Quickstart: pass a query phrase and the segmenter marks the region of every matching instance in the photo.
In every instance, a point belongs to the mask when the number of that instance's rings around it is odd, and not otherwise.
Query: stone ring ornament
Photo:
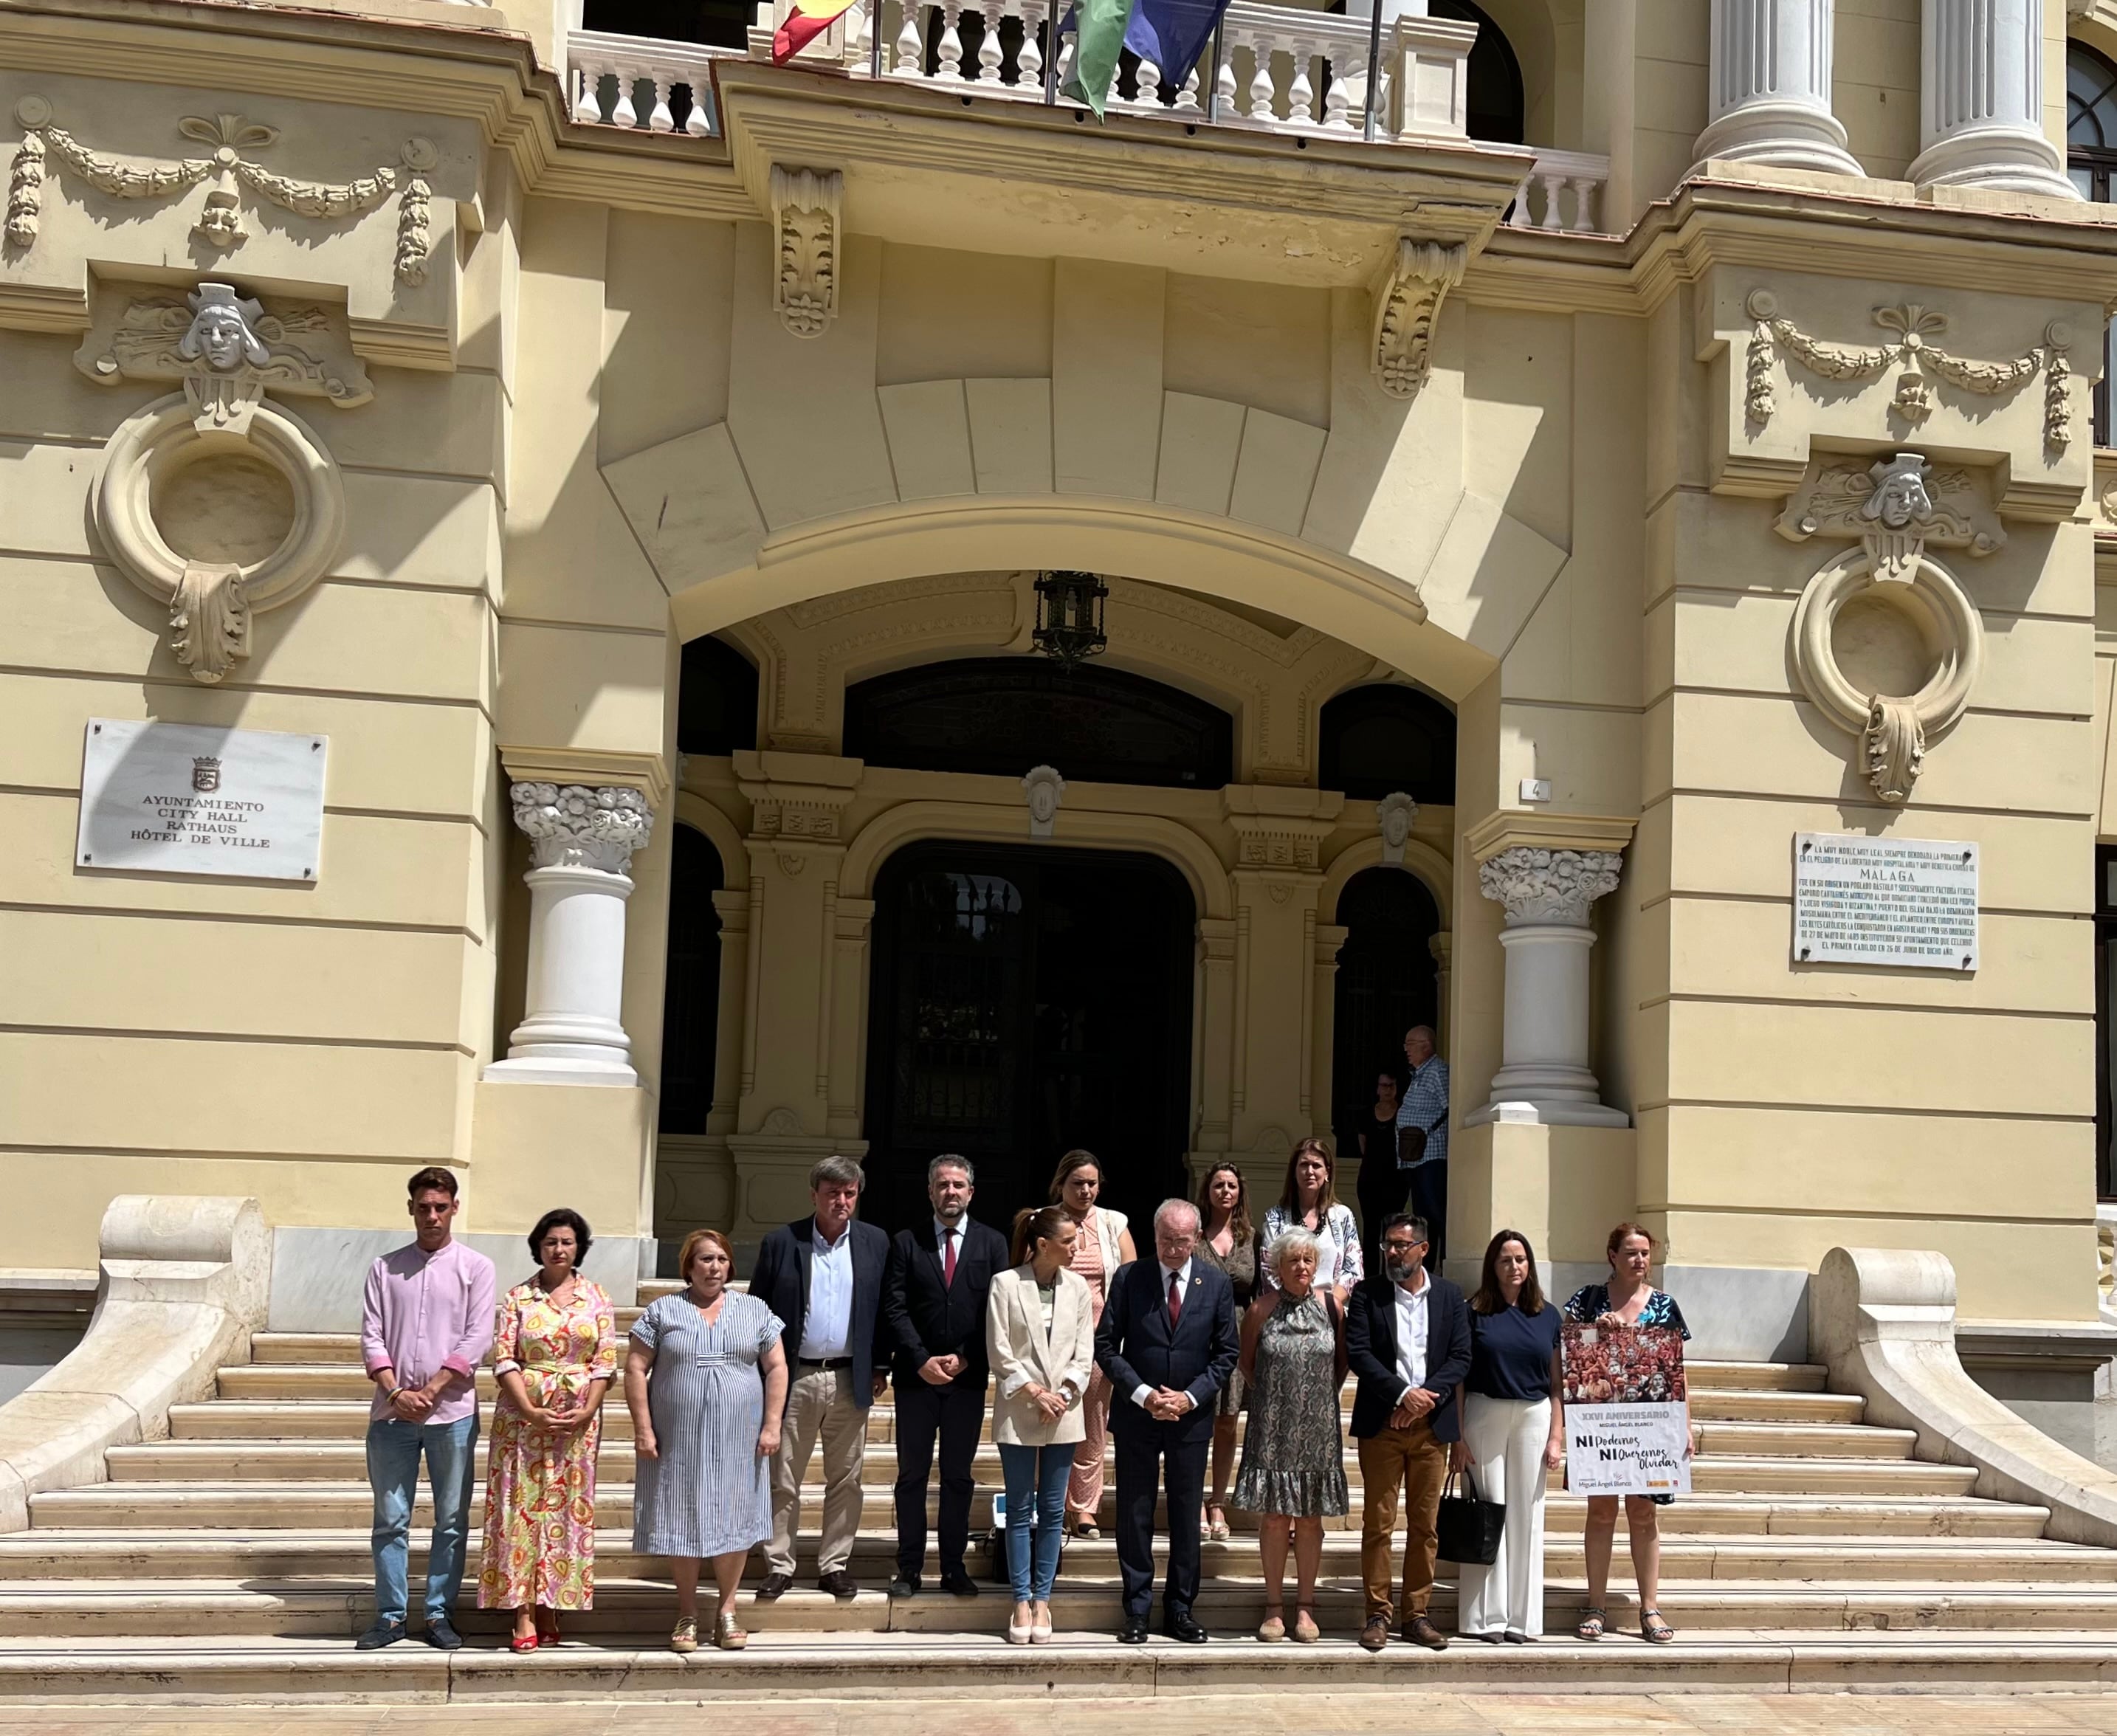
[[[1908,800],[1930,739],[1953,725],[1962,715],[1981,670],[1984,652],[1982,622],[1975,606],[1947,570],[1916,546],[1886,564],[1872,542],[1832,561],[1810,579],[1797,605],[1792,630],[1793,665],[1805,692],[1833,722],[1862,739],[1863,770],[1880,800],[1894,805]],[[1916,693],[1904,696],[1863,693],[1847,677],[1832,642],[1833,625],[1844,606],[1861,596],[1884,601],[1913,616],[1924,640],[1938,652],[1930,675]]]
[[[270,402],[256,401],[238,426],[217,425],[191,394],[178,392],[152,402],[122,424],[110,439],[91,502],[95,525],[107,550],[128,578],[150,596],[168,605],[173,648],[179,661],[202,684],[218,684],[249,651],[250,613],[289,601],[327,571],[343,544],[348,515],[340,472],[325,447],[298,417]]]

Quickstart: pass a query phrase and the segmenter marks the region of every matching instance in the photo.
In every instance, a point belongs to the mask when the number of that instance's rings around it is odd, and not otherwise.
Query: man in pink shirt
[[[425,1638],[444,1651],[460,1646],[449,1614],[461,1585],[478,1423],[475,1370],[495,1338],[496,1273],[491,1259],[451,1239],[459,1186],[450,1170],[424,1168],[410,1177],[408,1211],[416,1227],[415,1242],[377,1259],[369,1271],[363,1296],[362,1345],[364,1367],[376,1389],[365,1450],[375,1508],[371,1538],[376,1583],[376,1620],[355,1642],[362,1651],[385,1646],[407,1637],[408,1528],[423,1450],[436,1511],[426,1583]]]

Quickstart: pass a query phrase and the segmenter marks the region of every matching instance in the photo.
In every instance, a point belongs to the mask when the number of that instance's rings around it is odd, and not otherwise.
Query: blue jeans
[[[406,1621],[408,1598],[407,1579],[409,1523],[416,1495],[420,1457],[425,1453],[436,1513],[426,1582],[425,1617],[429,1623],[447,1617],[461,1587],[478,1421],[474,1414],[451,1424],[418,1425],[390,1417],[371,1421],[366,1440],[367,1471],[375,1502],[371,1537],[378,1619],[399,1624]]]
[[[1005,1483],[1008,1531],[1007,1556],[1017,1602],[1048,1602],[1054,1583],[1063,1543],[1062,1526],[1067,1490],[1074,1458],[1075,1444],[1039,1446],[1000,1444],[999,1447]],[[1033,1563],[1031,1542],[1032,1514],[1035,1524]]]

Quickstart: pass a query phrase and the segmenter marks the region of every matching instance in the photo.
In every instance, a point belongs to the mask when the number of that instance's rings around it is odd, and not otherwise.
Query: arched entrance
[[[869,1190],[863,1215],[891,1230],[921,1218],[926,1163],[939,1152],[961,1151],[979,1167],[974,1215],[1004,1228],[1021,1205],[1042,1203],[1052,1165],[1065,1149],[1084,1145],[1105,1158],[1105,1199],[1135,1215],[1182,1188],[1188,1123],[1195,903],[1175,869],[1153,856],[1048,846],[1001,846],[937,840],[909,845],[890,858],[876,880],[866,1093]]]
[[[1361,1153],[1360,1136],[1374,1126],[1372,1113],[1378,1078],[1384,1072],[1394,1074],[1401,1087],[1406,1071],[1402,1049],[1403,1034],[1414,1025],[1437,1025],[1437,965],[1428,946],[1441,924],[1432,895],[1414,875],[1395,867],[1376,867],[1361,871],[1347,883],[1339,899],[1337,919],[1347,930],[1335,973],[1332,1103],[1338,1149],[1348,1159]]]

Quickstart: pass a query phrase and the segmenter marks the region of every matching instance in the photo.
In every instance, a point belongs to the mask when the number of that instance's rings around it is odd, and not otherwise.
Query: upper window
[[[871,765],[928,771],[1020,776],[1038,764],[1050,764],[1068,780],[1215,790],[1230,781],[1233,771],[1233,720],[1229,714],[1189,694],[1119,670],[1089,665],[1068,673],[1040,656],[952,661],[919,666],[855,684],[846,690],[844,752]]]
[[[683,647],[680,683],[677,745],[680,753],[722,756],[756,747],[759,682],[758,672],[742,653],[720,638],[708,636],[689,642]]]
[[[1357,799],[1376,800],[1400,790],[1421,804],[1451,805],[1455,802],[1455,716],[1443,703],[1422,691],[1395,684],[1358,687],[1338,695],[1322,707],[1319,785]]]
[[[583,0],[582,29],[744,50],[754,8],[740,0]]]
[[[2100,203],[2117,202],[2117,69],[2091,48],[2073,43],[2068,49],[2068,166],[2073,182],[2086,199]],[[2097,445],[2111,445],[2110,338],[2105,329],[2104,379],[2094,389],[2094,433]]]
[[[1429,0],[1428,14],[1434,17],[1476,24],[1479,30],[1467,63],[1468,133],[1474,140],[1510,144],[1524,143],[1525,110],[1523,80],[1519,62],[1505,35],[1475,0]]]

